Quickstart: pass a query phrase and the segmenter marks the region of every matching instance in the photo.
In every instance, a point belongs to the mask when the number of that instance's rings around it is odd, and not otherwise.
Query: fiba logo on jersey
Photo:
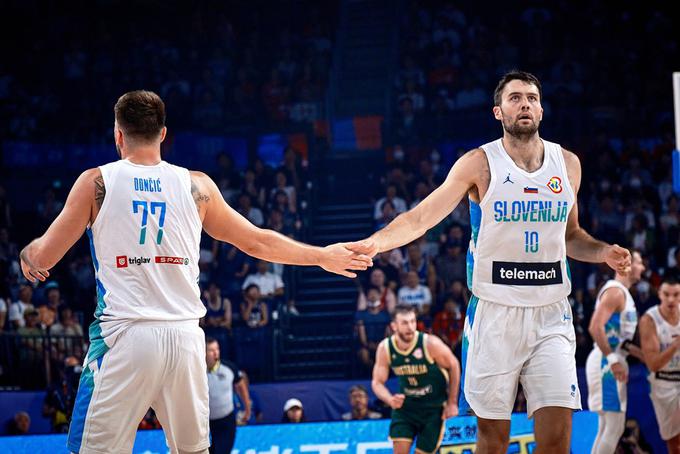
[[[556,176],[553,176],[546,185],[552,192],[557,194],[562,192],[562,179]]]
[[[116,259],[116,267],[119,268],[125,268],[129,265],[128,264],[127,256],[117,256]]]

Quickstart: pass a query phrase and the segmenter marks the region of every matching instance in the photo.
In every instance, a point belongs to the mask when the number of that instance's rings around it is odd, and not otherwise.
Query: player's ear
[[[495,119],[500,120],[502,120],[502,114],[500,106],[494,106],[493,109],[493,111]]]
[[[167,127],[163,127],[160,134],[160,142],[162,143],[164,140],[166,136],[167,132]]]

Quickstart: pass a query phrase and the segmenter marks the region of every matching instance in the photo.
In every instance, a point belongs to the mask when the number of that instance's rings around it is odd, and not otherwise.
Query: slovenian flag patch
[[[525,186],[523,192],[527,194],[538,194],[538,189],[537,187],[533,187]]]

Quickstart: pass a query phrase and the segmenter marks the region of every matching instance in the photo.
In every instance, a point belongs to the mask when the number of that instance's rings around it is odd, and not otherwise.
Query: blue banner
[[[295,454],[299,453],[338,454],[386,454],[392,452],[391,443],[388,439],[389,420],[267,425],[240,427],[237,432],[236,443],[232,454]],[[447,421],[440,454],[465,454],[474,452],[477,429],[475,417],[457,417]],[[42,436],[8,437],[0,438],[0,452],[40,454],[45,453],[66,453],[66,435],[46,435]],[[574,414],[571,453],[584,453],[590,451],[597,428],[597,415],[590,412],[579,412]],[[511,421],[511,439],[508,453],[531,454],[534,449],[533,421],[527,419],[525,414],[514,414]],[[162,431],[139,431],[133,452],[147,454],[165,454],[169,452]]]

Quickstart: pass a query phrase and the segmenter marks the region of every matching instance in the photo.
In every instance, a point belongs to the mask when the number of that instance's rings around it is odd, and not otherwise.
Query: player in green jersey
[[[416,309],[411,305],[398,305],[395,309],[391,326],[395,334],[381,342],[376,352],[376,363],[373,370],[372,388],[376,395],[393,409],[390,436],[395,454],[409,454],[415,438],[416,446],[416,453],[434,453],[441,443],[445,419],[458,415],[458,394],[460,378],[460,365],[450,349],[438,337],[419,332],[416,328]],[[385,386],[390,369],[399,377],[399,393],[393,395]]]

